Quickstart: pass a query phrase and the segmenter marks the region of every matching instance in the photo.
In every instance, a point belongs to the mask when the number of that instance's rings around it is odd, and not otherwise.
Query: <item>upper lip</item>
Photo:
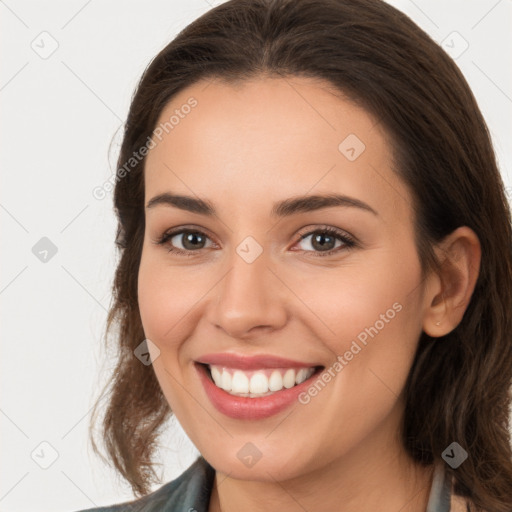
[[[266,354],[255,355],[251,356],[232,353],[211,353],[203,356],[196,360],[199,364],[218,365],[246,370],[250,370],[266,368],[298,368],[302,367],[307,368],[319,366],[319,364],[299,361]]]

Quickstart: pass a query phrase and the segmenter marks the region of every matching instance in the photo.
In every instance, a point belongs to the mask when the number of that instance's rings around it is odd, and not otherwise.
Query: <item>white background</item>
[[[130,489],[96,458],[88,446],[87,431],[90,410],[104,380],[101,370],[111,366],[100,346],[110,299],[110,288],[116,261],[114,247],[115,223],[110,194],[101,201],[92,196],[93,188],[103,183],[114,172],[121,131],[134,87],[150,59],[184,27],[211,7],[206,0],[101,1],[97,0],[37,1],[0,0],[2,64],[0,79],[0,101],[2,110],[0,216],[3,236],[0,283],[2,334],[0,425],[1,431],[0,510],[6,512],[42,511],[67,512],[133,499]],[[456,60],[471,86],[488,123],[508,190],[512,190],[509,171],[511,167],[512,81],[510,59],[512,44],[512,0],[446,1],[396,0],[389,2],[408,14],[439,43],[456,30],[470,46]],[[174,420],[164,441],[162,483],[179,475],[193,460],[197,453]],[[50,238],[58,252],[44,264],[31,251],[42,237]],[[58,42],[57,50],[44,60],[31,46],[49,48]],[[462,50],[463,39],[452,35],[456,52]],[[37,465],[51,462],[54,452],[57,460],[46,470]]]

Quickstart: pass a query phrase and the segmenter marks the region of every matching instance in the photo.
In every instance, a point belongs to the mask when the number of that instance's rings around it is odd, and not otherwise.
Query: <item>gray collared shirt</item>
[[[83,510],[78,512],[208,512],[209,501],[214,481],[215,471],[201,455],[193,464],[176,479],[164,485],[157,490],[139,499],[121,504]],[[426,512],[450,512],[451,502],[451,484],[444,470],[444,466],[439,463],[435,468]]]

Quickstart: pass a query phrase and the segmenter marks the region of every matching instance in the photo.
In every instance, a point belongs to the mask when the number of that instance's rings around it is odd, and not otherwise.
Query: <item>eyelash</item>
[[[343,231],[327,226],[311,230],[305,233],[301,234],[299,240],[295,243],[298,243],[309,236],[318,233],[325,234],[336,237],[343,242],[344,246],[335,248],[328,251],[311,251],[301,250],[305,253],[314,253],[316,257],[322,257],[329,256],[335,253],[341,252],[343,250],[349,250],[359,246],[353,238]],[[181,228],[163,233],[163,235],[153,242],[157,245],[164,245],[172,238],[177,235],[187,233],[198,234],[209,238],[205,233],[197,229],[191,228]],[[202,249],[194,251],[180,249],[172,246],[168,248],[168,252],[183,256],[192,257]]]

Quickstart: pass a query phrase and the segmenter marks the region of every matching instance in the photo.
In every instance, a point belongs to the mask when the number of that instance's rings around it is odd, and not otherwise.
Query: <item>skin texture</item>
[[[209,511],[262,510],[311,511],[342,510],[425,511],[431,484],[432,468],[420,468],[404,453],[398,433],[403,412],[402,393],[422,329],[435,338],[452,331],[461,320],[475,286],[480,260],[480,245],[474,232],[465,226],[457,229],[439,246],[438,253],[445,262],[442,276],[432,275],[423,281],[414,241],[412,202],[408,189],[392,170],[391,146],[381,124],[320,81],[301,77],[277,78],[261,77],[235,85],[217,81],[196,83],[173,98],[160,117],[163,122],[192,95],[199,103],[148,154],[145,170],[145,202],[164,191],[208,199],[217,209],[217,216],[209,217],[162,204],[146,209],[146,228],[139,274],[139,304],[145,334],[161,352],[152,351],[154,369],[165,396],[188,436],[217,472]],[[192,362],[207,353],[271,354],[331,367],[364,329],[374,325],[396,302],[403,307],[308,404],[296,403],[275,416],[255,421],[231,419],[215,409],[207,397]],[[368,203],[379,215],[356,208],[336,206],[279,219],[271,216],[272,203],[295,196],[340,193]],[[167,252],[172,241],[160,246],[154,243],[165,231],[180,227],[199,230],[208,236],[190,257]],[[347,249],[342,241],[336,241],[337,252],[323,258],[311,235],[301,241],[299,235],[321,230],[324,225],[340,229],[356,240],[358,247]],[[365,143],[365,150],[352,162],[337,147],[351,133]],[[264,251],[250,264],[237,254],[236,247],[250,235]],[[263,454],[255,465],[246,468],[236,454],[249,441]],[[171,238],[175,247],[184,249],[182,234]]]

